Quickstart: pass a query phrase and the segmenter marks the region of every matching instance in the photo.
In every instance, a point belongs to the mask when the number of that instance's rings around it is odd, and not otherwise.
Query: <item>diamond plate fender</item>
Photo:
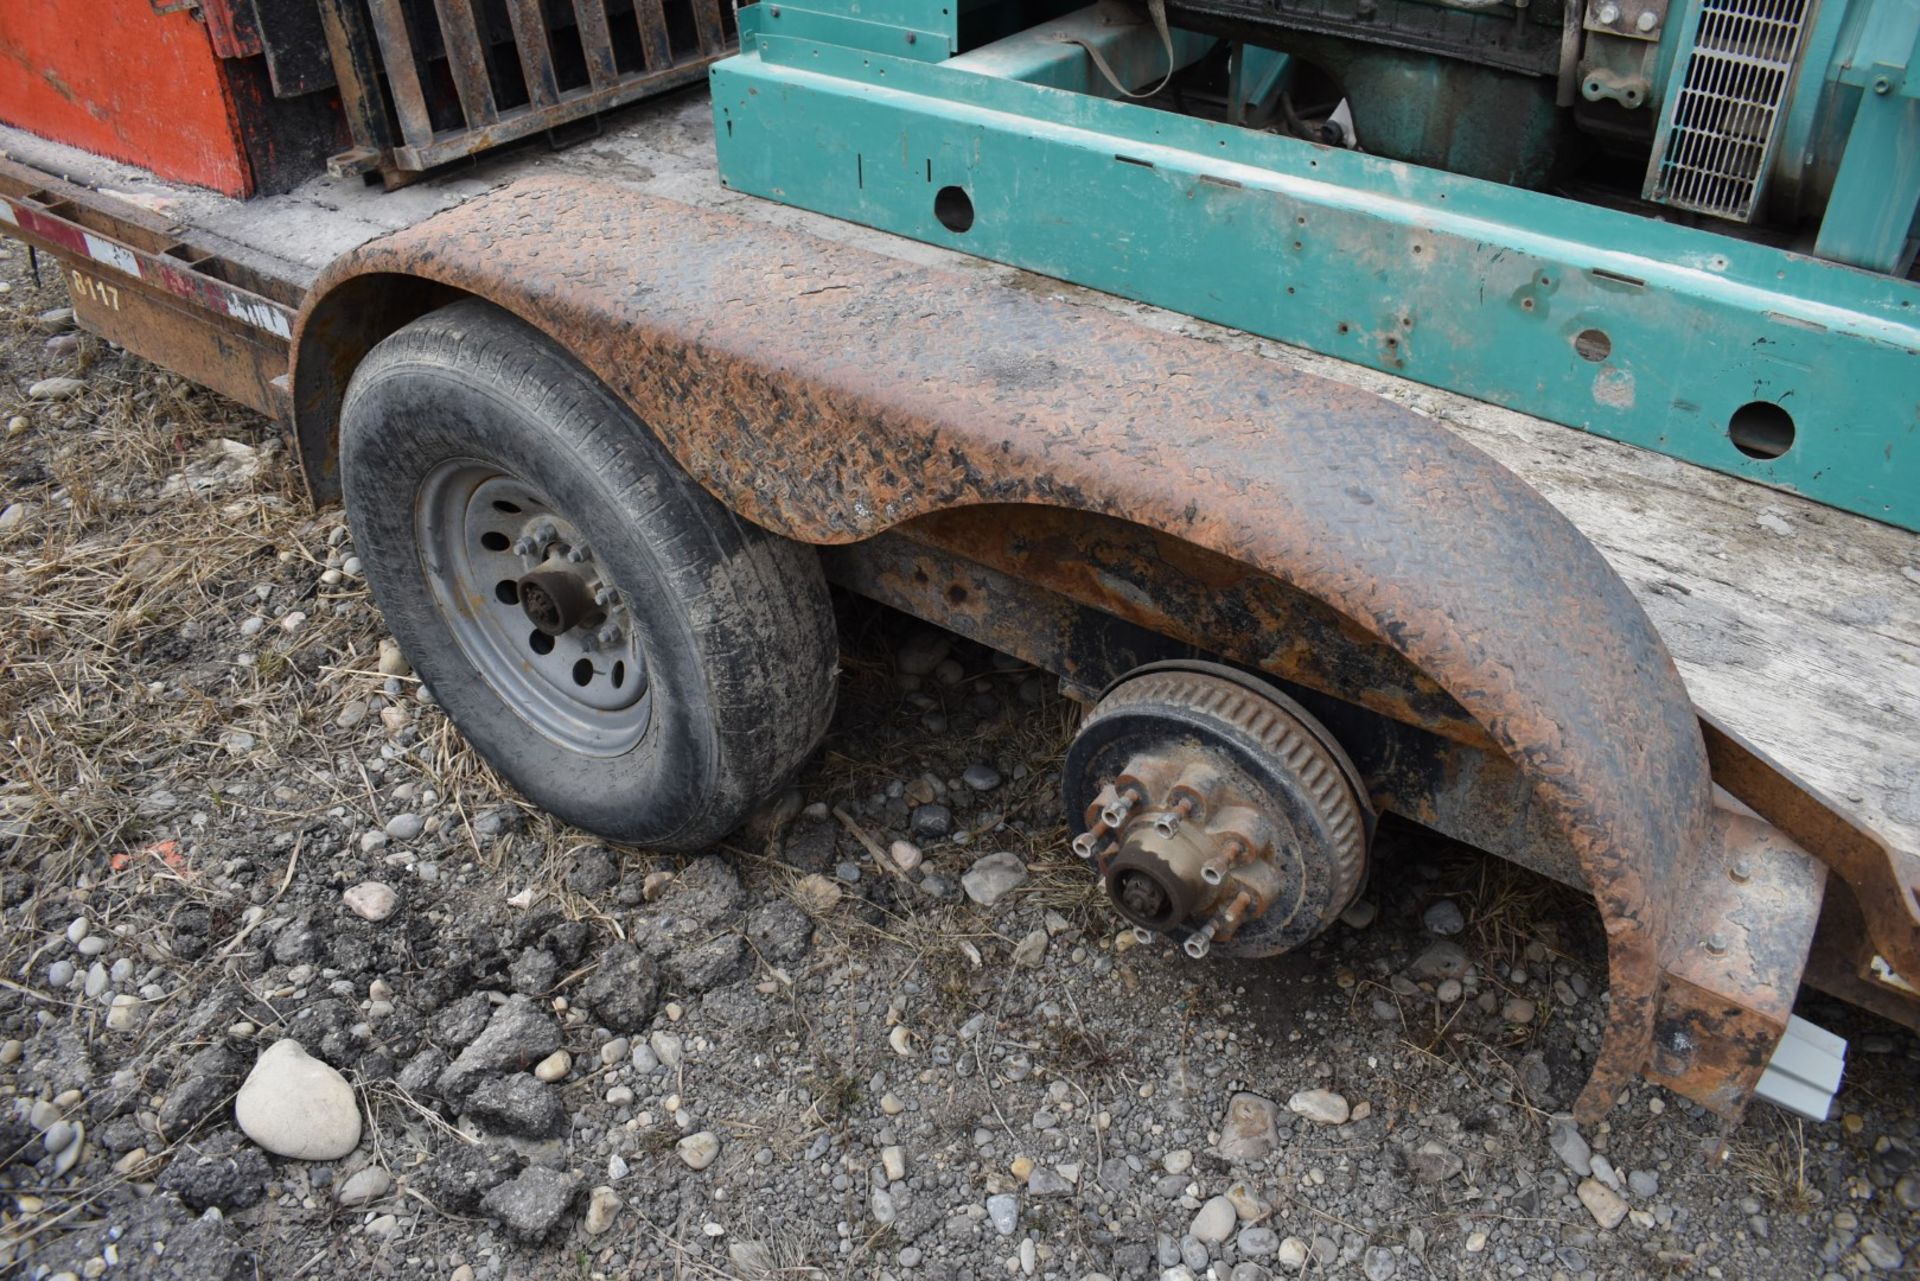
[[[296,428],[312,486],[323,496],[336,484],[332,438],[340,395],[357,361],[384,333],[457,293],[485,297],[556,338],[631,406],[693,476],[747,519],[804,542],[848,543],[930,512],[987,503],[1075,508],[1133,521],[1241,561],[1317,597],[1411,661],[1449,694],[1523,770],[1564,831],[1602,914],[1608,939],[1611,997],[1605,1041],[1575,1112],[1593,1121],[1650,1058],[1671,897],[1710,840],[1710,782],[1700,726],[1672,660],[1629,590],[1579,532],[1529,486],[1441,426],[1357,390],[1019,291],[586,181],[542,180],[517,184],[369,245],[331,266],[315,284],[295,337]]]

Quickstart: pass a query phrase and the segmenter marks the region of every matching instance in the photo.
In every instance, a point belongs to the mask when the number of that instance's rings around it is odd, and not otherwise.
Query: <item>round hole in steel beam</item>
[[[1595,363],[1602,363],[1611,355],[1611,339],[1605,331],[1591,328],[1579,333],[1574,340],[1575,351],[1582,359]]]
[[[968,193],[958,186],[945,186],[936,193],[934,204],[934,213],[937,220],[948,230],[957,234],[963,234],[969,231],[974,221],[974,209]]]
[[[1755,401],[1746,404],[1734,411],[1728,426],[1728,435],[1733,444],[1745,455],[1759,459],[1775,459],[1787,453],[1795,441],[1796,429],[1792,416],[1780,406],[1771,402]]]

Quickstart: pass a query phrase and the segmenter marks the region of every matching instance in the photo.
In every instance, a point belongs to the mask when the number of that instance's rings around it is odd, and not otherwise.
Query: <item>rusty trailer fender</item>
[[[1735,834],[1713,803],[1707,744],[1678,672],[1646,614],[1595,548],[1536,491],[1444,427],[1353,388],[1026,293],[588,181],[523,181],[366,246],[331,266],[314,285],[295,334],[292,388],[296,434],[316,497],[337,493],[335,422],[348,378],[372,344],[410,319],[460,295],[486,298],[560,341],[655,431],[686,471],[745,518],[805,543],[842,546],[897,529],[910,535],[985,504],[1009,515],[1062,508],[1143,529],[1271,578],[1412,668],[1469,729],[1513,762],[1569,848],[1606,927],[1611,992],[1605,1037],[1575,1115],[1596,1120],[1639,1071],[1676,1081],[1712,1069],[1689,1093],[1711,1096],[1720,1078],[1757,1079],[1760,1033],[1730,1042],[1731,1067],[1655,1054],[1662,996],[1708,1040],[1745,1010],[1782,1025],[1804,964],[1825,872],[1765,824]],[[1715,960],[1765,969],[1761,980],[1700,972],[1699,924],[1681,904],[1702,876],[1722,883],[1733,845],[1769,847],[1768,903],[1791,919],[1777,940]],[[1907,929],[1897,967],[1920,955],[1910,911]],[[1744,985],[1760,992],[1744,1005],[1723,991]]]

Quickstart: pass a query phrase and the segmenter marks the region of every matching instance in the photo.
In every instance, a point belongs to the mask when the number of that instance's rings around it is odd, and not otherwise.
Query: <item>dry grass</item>
[[[1805,1121],[1770,1108],[1755,1108],[1749,1115],[1743,1128],[1729,1140],[1727,1162],[1729,1170],[1743,1178],[1754,1195],[1790,1216],[1809,1213],[1820,1203],[1821,1197],[1809,1179]]]
[[[43,885],[71,884],[83,872],[98,881],[112,856],[144,840],[141,798],[163,789],[187,797],[224,728],[257,725],[270,749],[282,748],[312,714],[311,691],[257,671],[229,675],[205,638],[212,629],[248,606],[252,581],[310,557],[315,528],[263,422],[177,380],[116,363],[95,367],[87,394],[56,406],[8,406],[0,414],[27,413],[31,427],[0,445],[0,470],[13,479],[9,497],[31,503],[34,515],[0,544],[0,718],[7,727],[12,768],[0,791],[9,837],[7,864]],[[222,481],[218,491],[200,492],[176,480],[189,470]],[[195,661],[195,681],[169,681],[169,661]]]

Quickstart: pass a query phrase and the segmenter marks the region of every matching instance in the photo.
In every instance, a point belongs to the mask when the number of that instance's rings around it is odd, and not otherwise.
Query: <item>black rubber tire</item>
[[[374,596],[403,652],[468,741],[530,800],[564,820],[608,839],[666,849],[699,849],[729,832],[804,761],[825,731],[836,698],[837,644],[829,597],[815,551],[744,522],[687,476],[647,427],[559,345],[499,308],[469,300],[427,315],[382,341],[355,371],[344,399],[340,432],[341,471],[349,523]],[[536,733],[474,667],[443,618],[424,571],[413,511],[421,484],[443,461],[475,458],[533,485],[578,527],[629,606],[649,667],[654,711],[642,739],[622,756],[597,757],[569,750]]]

